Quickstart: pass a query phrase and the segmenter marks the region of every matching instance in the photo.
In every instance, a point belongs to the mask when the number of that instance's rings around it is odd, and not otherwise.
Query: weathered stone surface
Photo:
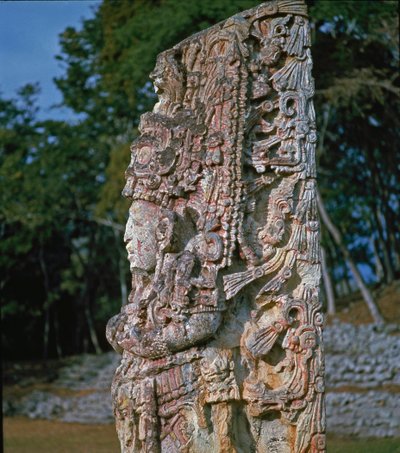
[[[132,200],[125,236],[132,275],[132,290],[126,305],[108,324],[107,338],[122,357],[111,388],[121,451],[149,453],[199,452],[325,452],[324,380],[321,341],[322,318],[318,296],[320,270],[315,181],[315,117],[312,101],[314,91],[307,12],[303,0],[275,0],[239,14],[180,43],[159,55],[152,77],[159,99],[153,111],[141,116],[140,137],[134,141],[124,194]]]
[[[336,323],[324,329],[324,342],[326,362],[326,377],[327,389],[326,406],[327,424],[330,434],[366,437],[400,437],[400,364],[396,359],[400,347],[400,326],[392,324],[381,327],[374,325],[366,325],[354,326],[350,324]],[[28,391],[24,398],[18,398],[6,388],[3,397],[3,416],[24,415],[35,418],[86,423],[110,423],[113,419],[109,389],[118,358],[115,354],[108,353],[103,355],[86,355],[67,360],[52,383],[46,384],[47,390]],[[33,382],[29,378],[19,380],[19,387],[26,388],[34,384],[34,388],[47,381],[47,374]],[[382,381],[379,370],[390,370],[391,379]]]
[[[399,326],[393,325],[382,326],[368,325],[356,326],[351,324],[335,323],[324,331],[324,336],[327,370],[326,383],[328,388],[333,390],[351,386],[355,386],[366,389],[373,389],[382,386],[400,386],[400,360],[395,359],[400,356],[400,345]],[[395,335],[389,335],[392,331]]]
[[[20,415],[35,419],[47,419],[67,422],[90,423],[110,423],[113,419],[109,389],[112,381],[112,376],[118,363],[118,358],[112,352],[100,355],[85,355],[64,359],[64,364],[55,372],[55,376],[50,383],[48,373],[44,369],[42,377],[37,376],[33,379],[26,377],[17,381],[19,383],[7,387],[4,392],[3,405],[3,415],[8,416]]]
[[[113,420],[111,408],[111,398],[108,390],[104,389],[101,391],[91,391],[89,394],[69,396],[62,396],[46,391],[34,391],[22,399],[12,407],[8,408],[8,412],[14,413],[34,419],[43,419],[58,420],[64,422],[71,422],[88,424],[105,423],[109,423]]]
[[[329,432],[341,435],[386,437],[387,436],[400,437],[400,366],[400,362],[395,359],[399,356],[400,346],[399,325],[378,326],[374,325],[363,325],[357,326],[341,323],[335,323],[324,330],[324,341],[326,356],[326,373],[327,395],[326,401],[327,413],[327,424]]]
[[[386,391],[372,390],[364,393],[346,392],[328,392],[326,397],[327,411],[327,421],[329,432],[341,435],[348,435],[362,437],[400,437],[400,393],[393,393]]]

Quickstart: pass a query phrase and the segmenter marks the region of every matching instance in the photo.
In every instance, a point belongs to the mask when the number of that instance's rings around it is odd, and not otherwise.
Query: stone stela
[[[155,453],[251,453],[312,453],[325,451],[324,368],[321,335],[323,320],[319,298],[320,259],[315,177],[315,115],[312,100],[314,89],[307,8],[302,0],[275,0],[241,13],[188,38],[159,55],[151,76],[159,99],[152,112],[141,115],[140,136],[133,142],[123,195],[132,200],[125,236],[132,277],[132,290],[120,313],[108,321],[107,339],[122,356],[112,384],[114,412],[122,452]]]

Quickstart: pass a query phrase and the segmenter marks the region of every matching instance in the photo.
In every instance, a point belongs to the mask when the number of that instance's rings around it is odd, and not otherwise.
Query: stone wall
[[[382,328],[372,325],[355,326],[351,324],[336,323],[327,327],[324,334],[326,353],[327,414],[328,426],[328,431],[336,434],[355,435],[362,437],[374,436],[381,437],[389,436],[400,437],[400,431],[400,343],[399,326],[389,325]]]
[[[328,432],[341,435],[356,435],[362,437],[374,436],[381,437],[391,436],[400,437],[399,423],[400,417],[400,362],[398,358],[400,354],[400,325],[389,325],[379,329],[373,325],[354,326],[350,324],[335,323],[324,330],[326,357],[327,409]],[[33,418],[55,419],[67,422],[94,423],[113,423],[109,390],[113,372],[118,362],[118,354],[108,353],[100,356],[87,355],[75,358],[73,363],[61,369],[56,380],[51,385],[51,389],[43,390],[36,389],[18,400],[5,396],[3,403],[4,415],[23,415]]]
[[[49,386],[38,381],[33,385],[31,379],[23,380],[14,386],[14,391],[8,392],[6,387],[3,401],[3,412],[4,416],[22,415],[34,419],[38,418],[81,423],[113,423],[114,419],[111,408],[111,400],[110,389],[112,377],[119,360],[119,356],[113,352],[100,355],[85,355],[77,356],[70,360],[66,359],[66,365],[58,371],[58,376]],[[22,393],[23,397],[15,398],[15,393]]]

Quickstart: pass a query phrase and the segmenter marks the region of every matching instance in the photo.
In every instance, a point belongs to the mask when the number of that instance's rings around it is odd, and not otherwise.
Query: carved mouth
[[[131,238],[126,241],[125,240],[126,247],[125,247],[127,251],[127,258],[130,263],[135,257],[134,250],[132,246],[132,240]]]
[[[160,78],[155,78],[153,82],[154,90],[157,95],[160,95],[164,93],[163,82],[164,81]]]

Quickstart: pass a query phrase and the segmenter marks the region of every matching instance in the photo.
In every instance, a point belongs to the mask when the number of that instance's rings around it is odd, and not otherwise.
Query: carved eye
[[[263,112],[270,112],[274,110],[274,105],[272,101],[267,100],[261,104],[261,108]]]
[[[285,35],[286,33],[286,27],[283,25],[278,25],[275,27],[274,34],[274,35],[279,36]]]
[[[317,342],[316,336],[314,332],[305,332],[301,335],[300,340],[300,345],[305,349],[312,349],[316,346]]]
[[[317,135],[315,131],[311,131],[311,133],[310,131],[307,137],[307,141],[311,143],[315,143],[317,140]]]
[[[264,272],[262,268],[256,268],[254,272],[254,276],[257,278],[262,277],[264,274]]]

